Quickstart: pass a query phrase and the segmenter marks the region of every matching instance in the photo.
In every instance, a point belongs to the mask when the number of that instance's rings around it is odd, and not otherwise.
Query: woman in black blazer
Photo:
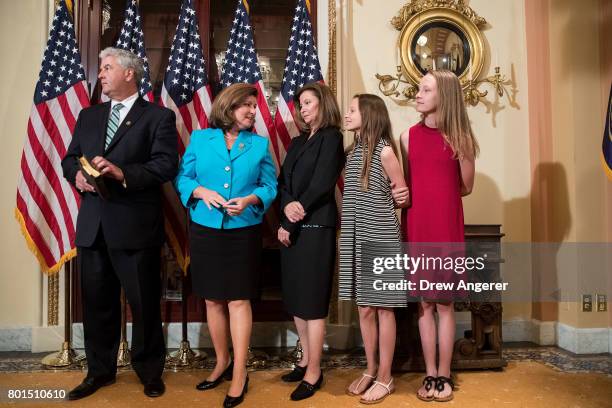
[[[344,166],[345,159],[342,135],[339,130],[341,117],[335,97],[327,86],[317,83],[312,83],[300,88],[294,99],[297,114],[296,121],[303,133],[292,140],[282,167],[278,186],[281,203],[281,226],[278,231],[278,239],[285,246],[281,251],[282,283],[284,304],[288,312],[293,315],[303,349],[303,357],[292,372],[282,377],[285,382],[302,381],[290,396],[293,401],[310,397],[321,385],[323,378],[320,363],[325,333],[325,322],[328,312],[335,263],[337,211],[335,196],[335,185]]]

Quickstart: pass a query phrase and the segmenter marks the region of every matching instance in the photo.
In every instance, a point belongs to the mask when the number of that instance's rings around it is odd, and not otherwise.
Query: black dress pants
[[[117,356],[120,339],[121,322],[120,289],[124,288],[132,315],[131,363],[142,383],[146,384],[161,377],[164,367],[166,351],[162,327],[160,304],[161,291],[160,272],[160,246],[134,250],[107,249],[101,226],[93,247],[77,247],[78,263],[81,281],[85,353],[88,365],[88,377],[115,377],[117,369]]]

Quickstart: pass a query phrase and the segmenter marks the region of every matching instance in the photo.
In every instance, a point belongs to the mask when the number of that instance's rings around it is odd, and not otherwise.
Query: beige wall
[[[486,30],[486,38],[504,74],[510,77],[513,72],[518,92],[516,101],[519,109],[510,107],[507,100],[501,99],[497,107],[500,111],[495,114],[487,113],[487,107],[482,104],[468,109],[474,130],[481,145],[481,155],[477,162],[477,172],[476,187],[472,195],[464,199],[466,223],[503,223],[507,241],[527,242],[530,238],[529,201],[530,186],[526,54],[524,50],[524,14],[521,3],[513,0],[492,2],[481,0],[469,2],[471,6],[493,26]],[[407,1],[401,0],[387,0],[383,2],[363,0],[353,0],[343,46],[347,47],[347,57],[341,72],[346,76],[347,85],[341,94],[341,104],[344,108],[353,93],[366,92],[381,94],[374,73],[395,74],[395,43],[399,32],[394,29],[389,22]],[[413,106],[401,106],[384,97],[390,112],[396,139],[402,131],[419,121]],[[487,75],[493,71],[486,62]]]
[[[0,269],[0,326],[14,325],[37,326],[41,324],[41,302],[42,278],[37,262],[27,247],[14,216],[17,177],[20,167],[21,154],[24,141],[28,116],[32,105],[32,99],[47,35],[47,3],[40,0],[22,0],[17,2],[0,1],[0,15],[3,16],[0,26],[0,39],[2,52],[4,59],[2,74],[0,78],[0,124],[3,146],[0,150],[0,160],[3,164],[3,176],[0,182],[0,258],[2,262]]]
[[[577,2],[570,0],[551,0],[550,5],[550,50],[551,64],[550,69],[551,91],[553,162],[560,163],[566,177],[556,179],[555,191],[567,191],[567,202],[556,202],[554,225],[567,225],[567,242],[605,242],[609,240],[610,234],[608,221],[612,213],[612,203],[607,192],[611,188],[599,162],[603,129],[607,101],[601,100],[602,82],[600,35],[600,0],[588,0]],[[610,327],[610,314],[593,312],[589,313],[581,311],[578,303],[561,303],[559,307],[559,321],[577,327]],[[588,273],[579,267],[587,262],[579,252],[576,264],[577,273]]]

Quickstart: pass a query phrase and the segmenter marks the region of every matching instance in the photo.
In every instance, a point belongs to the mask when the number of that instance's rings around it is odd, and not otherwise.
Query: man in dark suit
[[[132,365],[144,386],[144,393],[151,397],[161,396],[166,389],[161,378],[166,352],[162,328],[160,305],[161,286],[160,279],[160,252],[164,237],[161,186],[176,176],[178,163],[177,138],[174,112],[148,102],[138,96],[138,85],[143,75],[143,63],[136,55],[120,49],[108,48],[102,51],[99,77],[104,95],[109,97],[111,101],[84,109],[79,115],[68,151],[62,162],[64,177],[79,190],[82,199],[77,221],[76,233],[77,259],[81,282],[85,350],[88,364],[88,373],[83,382],[69,393],[69,399],[76,400],[90,395],[103,386],[114,383],[117,369],[117,355],[120,338],[120,288],[124,288],[132,312]],[[79,167],[78,159],[84,155],[102,174],[109,193],[107,198],[100,197],[93,186],[88,184]]]

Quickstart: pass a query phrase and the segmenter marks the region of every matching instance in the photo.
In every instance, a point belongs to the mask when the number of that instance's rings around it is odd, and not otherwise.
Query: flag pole
[[[63,368],[68,367],[83,360],[86,356],[77,354],[71,345],[72,308],[71,283],[71,275],[73,270],[76,269],[74,259],[64,263],[65,279],[65,288],[64,301],[65,305],[64,309],[65,313],[64,324],[64,341],[59,352],[50,354],[46,356],[42,359],[43,366],[50,368]]]
[[[204,351],[196,352],[191,349],[189,339],[188,341],[187,309],[188,305],[187,302],[189,294],[188,286],[189,280],[189,273],[190,269],[188,266],[187,273],[182,274],[181,303],[181,320],[182,338],[179,349],[173,354],[168,356],[166,362],[166,368],[177,370],[181,369],[200,368],[207,355]]]
[[[121,303],[121,330],[120,341],[117,358],[117,367],[125,367],[131,364],[131,358],[129,346],[126,335],[127,331],[127,312],[126,297],[124,289],[122,287],[120,299]]]

